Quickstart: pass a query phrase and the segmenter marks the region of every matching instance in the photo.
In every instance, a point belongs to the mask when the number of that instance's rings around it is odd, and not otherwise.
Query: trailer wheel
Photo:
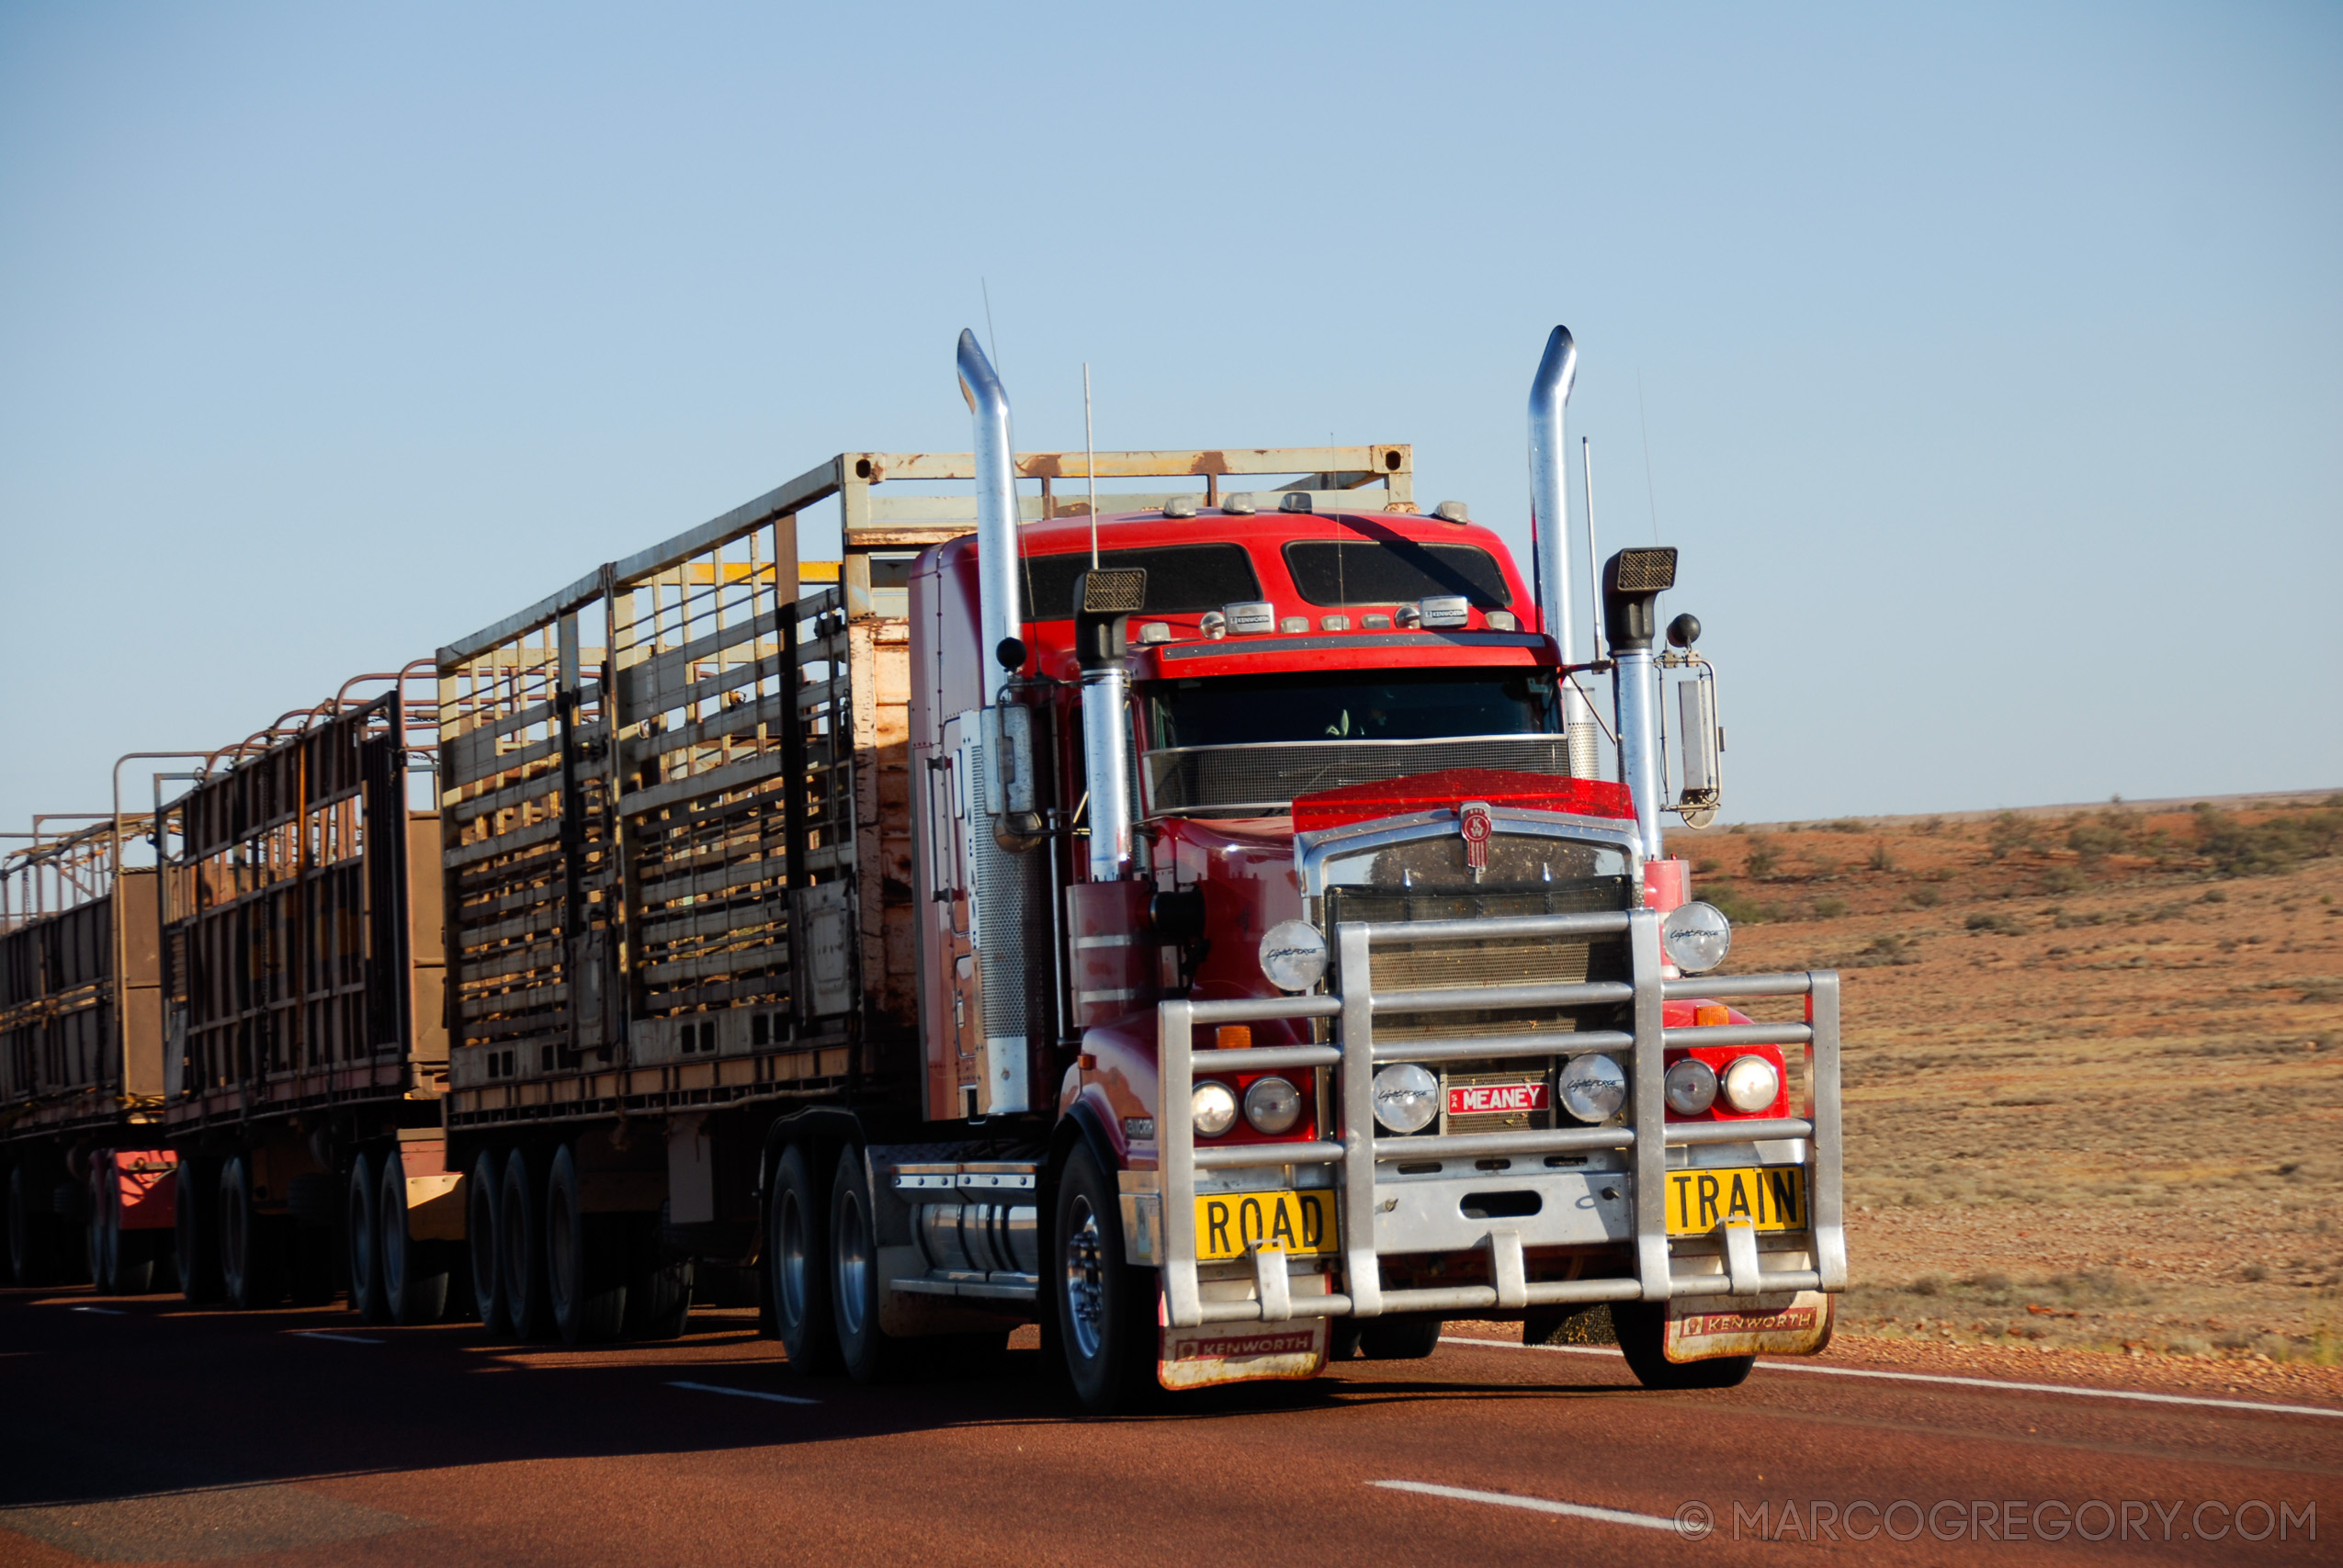
[[[436,1323],[445,1315],[450,1287],[452,1244],[442,1241],[418,1241],[409,1235],[404,1164],[395,1152],[383,1157],[375,1209],[381,1289],[385,1312],[390,1322],[402,1326]]]
[[[607,1341],[617,1337],[626,1316],[627,1294],[625,1238],[620,1216],[587,1213],[583,1208],[574,1152],[566,1143],[555,1152],[549,1170],[545,1205],[546,1271],[550,1315],[562,1341],[571,1344]]]
[[[836,1371],[842,1365],[833,1316],[829,1263],[828,1207],[814,1178],[805,1145],[792,1144],[776,1163],[768,1210],[767,1269],[777,1332],[789,1364],[801,1373],[810,1375]]]
[[[1611,1314],[1619,1346],[1631,1370],[1645,1388],[1658,1391],[1736,1388],[1747,1379],[1757,1359],[1753,1356],[1715,1358],[1684,1363],[1669,1362],[1664,1352],[1665,1303],[1640,1302],[1612,1303]]]
[[[879,1305],[884,1287],[879,1272],[876,1215],[861,1152],[850,1145],[843,1149],[833,1176],[830,1211],[831,1279],[837,1346],[847,1371],[857,1382],[871,1383],[896,1381],[910,1370],[911,1344],[887,1332],[879,1323]]]
[[[283,1297],[283,1240],[273,1219],[256,1210],[252,1190],[250,1156],[240,1153],[222,1164],[219,1187],[220,1206],[219,1251],[223,1288],[229,1303],[240,1310],[255,1310],[277,1304]]]
[[[492,1148],[479,1156],[467,1187],[467,1244],[476,1312],[484,1328],[491,1334],[504,1334],[512,1328],[502,1284],[502,1240],[500,1233],[504,1160]]]
[[[96,1293],[102,1296],[119,1293],[115,1278],[119,1258],[119,1179],[112,1151],[104,1149],[92,1156],[89,1167],[85,1232],[90,1277]]]
[[[553,1333],[546,1261],[543,1162],[530,1159],[528,1150],[515,1147],[507,1158],[499,1205],[500,1282],[505,1308],[515,1336],[526,1341],[543,1341]]]
[[[662,1245],[660,1215],[625,1215],[628,1269],[622,1335],[636,1339],[662,1340],[679,1337],[687,1327],[694,1287],[694,1271],[691,1258],[667,1257]]]
[[[1068,1373],[1081,1405],[1093,1414],[1108,1414],[1152,1396],[1158,1355],[1153,1272],[1126,1266],[1115,1183],[1102,1171],[1087,1145],[1077,1142],[1058,1179],[1054,1209],[1055,1259],[1045,1260],[1045,1282],[1051,1294]]]
[[[175,1251],[181,1293],[191,1305],[220,1303],[225,1292],[220,1271],[219,1225],[219,1169],[217,1162],[190,1156],[180,1159],[175,1177]]]
[[[50,1282],[54,1226],[50,1204],[44,1201],[48,1185],[23,1163],[9,1169],[6,1200],[10,1272],[15,1284],[36,1285]]]
[[[1359,1323],[1358,1348],[1365,1359],[1379,1360],[1416,1359],[1428,1358],[1436,1350],[1444,1322],[1435,1318],[1372,1318]]]
[[[347,1183],[345,1209],[350,1304],[364,1323],[379,1323],[386,1316],[379,1244],[377,1160],[363,1149],[355,1157]]]

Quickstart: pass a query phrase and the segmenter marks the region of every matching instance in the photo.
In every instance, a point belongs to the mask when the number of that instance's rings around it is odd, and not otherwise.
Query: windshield
[[[1412,740],[1453,737],[1556,733],[1554,676],[1544,671],[1433,670],[1242,676],[1149,682],[1146,694],[1151,744],[1158,749],[1309,740]]]

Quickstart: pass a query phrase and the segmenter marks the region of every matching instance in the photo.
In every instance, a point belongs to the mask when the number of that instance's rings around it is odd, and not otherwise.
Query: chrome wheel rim
[[[1064,1256],[1068,1326],[1078,1352],[1085,1360],[1095,1359],[1102,1349],[1104,1324],[1104,1253],[1100,1224],[1086,1197],[1077,1196],[1072,1202]]]
[[[839,1206],[835,1242],[837,1264],[837,1311],[842,1330],[848,1337],[859,1336],[863,1328],[870,1265],[866,1232],[857,1195],[850,1190],[843,1195]]]
[[[775,1268],[777,1311],[784,1324],[793,1329],[804,1323],[807,1310],[809,1258],[804,1213],[794,1190],[784,1190],[776,1221]]]

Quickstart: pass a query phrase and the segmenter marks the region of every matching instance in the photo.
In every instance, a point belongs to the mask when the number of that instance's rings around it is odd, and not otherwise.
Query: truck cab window
[[[1151,744],[1160,749],[1294,741],[1415,740],[1457,737],[1558,733],[1554,677],[1545,671],[1467,670],[1383,671],[1348,674],[1296,673],[1155,682],[1146,694]]]

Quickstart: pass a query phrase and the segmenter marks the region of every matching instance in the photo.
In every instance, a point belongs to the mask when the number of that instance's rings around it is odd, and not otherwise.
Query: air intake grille
[[[1568,741],[1560,736],[1527,735],[1420,741],[1315,741],[1173,749],[1149,752],[1144,759],[1149,815],[1159,816],[1205,811],[1284,812],[1297,795],[1341,786],[1381,782],[1440,770],[1485,769],[1568,776]]]
[[[1378,944],[1371,961],[1372,985],[1378,997],[1453,987],[1574,983],[1628,978],[1630,964],[1623,939],[1595,940],[1522,939]],[[1628,908],[1632,886],[1626,877],[1599,877],[1539,886],[1436,891],[1330,889],[1325,902],[1330,930],[1353,921],[1393,922],[1606,911]],[[1379,1038],[1393,1039],[1572,1032],[1600,1025],[1587,1015],[1611,1009],[1379,1014],[1375,1028]]]

